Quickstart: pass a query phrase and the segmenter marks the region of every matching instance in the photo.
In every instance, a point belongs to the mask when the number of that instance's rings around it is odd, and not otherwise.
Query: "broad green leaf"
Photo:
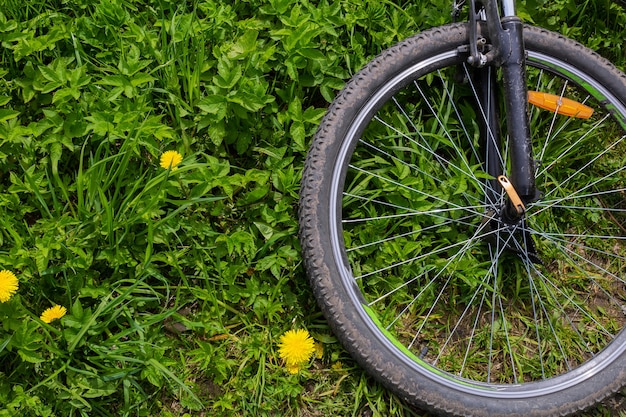
[[[89,123],[87,126],[87,130],[93,131],[95,133],[101,135],[105,135],[114,130],[114,126],[112,122],[113,117],[109,113],[103,112],[96,112],[91,116],[87,116],[86,119]]]
[[[134,76],[133,77],[130,82],[134,87],[144,84],[152,82],[156,80],[156,78],[147,74],[143,74],[141,73]]]
[[[207,113],[213,114],[217,116],[217,120],[223,119],[226,115],[226,111],[228,107],[228,103],[227,98],[219,95],[212,95],[203,99],[195,105],[199,108],[199,109]]]
[[[273,96],[266,95],[260,97],[254,94],[243,91],[237,91],[234,95],[227,97],[228,101],[234,103],[238,104],[247,110],[255,112],[260,110],[267,104],[274,100]]]
[[[67,102],[69,98],[73,98],[77,101],[80,97],[80,91],[76,88],[61,88],[54,93],[52,101],[53,104],[58,103],[62,103]]]
[[[65,79],[65,69],[61,66],[55,69],[51,68],[48,66],[39,66],[39,69],[44,78],[53,83],[60,85],[64,83]]]
[[[270,3],[274,9],[278,14],[285,14],[291,5],[293,4],[292,0],[270,0]]]
[[[248,30],[242,36],[238,38],[234,45],[231,48],[227,56],[231,59],[241,59],[253,52],[257,49],[257,45],[258,31],[252,30]]]
[[[302,111],[302,103],[300,99],[301,98],[296,97],[295,98],[291,100],[288,106],[288,110],[290,118],[293,120],[297,120],[301,121]]]
[[[312,48],[299,48],[301,49],[297,49],[297,53],[309,59],[321,61],[325,61],[326,57],[320,50]]]
[[[3,122],[14,118],[18,116],[21,112],[9,109],[0,109],[0,122]]]
[[[259,186],[250,191],[244,195],[241,199],[237,201],[237,205],[243,206],[254,203],[265,197],[269,193],[270,189],[269,185],[262,185],[264,186]]]
[[[303,151],[306,149],[305,140],[305,135],[306,137],[304,125],[301,121],[295,121],[291,123],[290,131],[290,135],[294,143],[297,145],[295,149]]]
[[[221,144],[224,139],[226,135],[226,126],[223,119],[219,121],[211,124],[208,128],[208,133],[211,140],[213,144],[217,146]]]
[[[87,378],[82,376],[75,381],[73,381],[77,387],[84,389],[82,396],[86,398],[97,398],[102,397],[109,396],[116,392],[116,385],[110,382],[106,382],[99,378]]]
[[[218,75],[212,78],[215,85],[221,88],[229,90],[233,88],[242,77],[242,71],[240,67],[236,66],[233,68],[229,68],[224,65],[220,65],[222,66],[218,66]]]
[[[258,222],[254,222],[254,223],[257,228],[261,233],[266,240],[268,240],[272,237],[274,233],[274,229],[269,225],[265,223]]]
[[[96,82],[96,84],[102,85],[117,86],[124,86],[129,84],[128,80],[125,76],[121,75],[112,75],[104,77],[102,79]]]
[[[0,20],[0,32],[11,32],[17,29],[18,25],[16,21],[12,19],[10,20]]]
[[[45,359],[35,350],[22,349],[18,349],[17,352],[22,360],[29,363],[40,363],[44,361]]]
[[[320,108],[308,107],[304,112],[302,116],[303,121],[304,121],[317,125],[321,120],[323,116],[326,112],[326,108]]]

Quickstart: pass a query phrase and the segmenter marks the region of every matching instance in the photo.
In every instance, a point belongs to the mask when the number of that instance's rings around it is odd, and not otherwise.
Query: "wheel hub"
[[[512,209],[508,199],[497,211],[493,209],[486,212],[481,222],[483,240],[493,248],[498,253],[506,252],[518,254],[522,261],[526,261],[540,265],[545,265],[536,249],[533,237],[527,224],[525,216],[518,216],[516,211]]]

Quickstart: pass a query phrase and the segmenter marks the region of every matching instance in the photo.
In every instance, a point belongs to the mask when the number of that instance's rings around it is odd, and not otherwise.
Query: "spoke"
[[[590,238],[605,239],[626,240],[626,236],[604,235],[595,235],[575,233],[555,233],[539,232],[529,229],[531,233],[535,233],[547,237],[551,237],[556,238],[557,236],[564,237]],[[607,255],[616,256],[609,252],[599,251],[594,248],[583,246],[588,249],[596,251]],[[578,243],[566,241],[569,243],[577,244]],[[561,241],[566,242],[565,239]]]
[[[544,316],[548,323],[551,332],[557,345],[562,357],[567,365],[568,371],[571,369],[569,361],[561,342],[561,339],[558,335],[554,326],[553,320],[547,310],[539,289],[533,281],[533,287],[535,288],[537,297],[542,309]],[[551,299],[559,306],[561,312],[564,311],[561,304],[549,288],[544,285],[544,287]],[[539,277],[541,281],[545,283],[547,279],[544,274],[535,267],[534,264],[529,264]],[[580,335],[568,316],[566,316],[573,329]],[[586,345],[584,338],[580,337]],[[543,368],[541,373],[545,375]]]
[[[492,130],[492,122],[499,123],[499,120],[485,120],[488,132],[488,138],[485,139],[485,156],[486,172],[501,172],[504,168],[503,156],[500,152],[500,144],[496,142]],[[496,205],[499,194],[502,198],[502,194],[497,192],[502,190],[496,185],[494,189],[493,185],[494,183],[490,181],[486,181],[486,184],[490,192],[485,194],[490,201],[489,201],[494,207]],[[492,96],[493,95],[492,88],[494,88],[491,83],[492,79],[491,74],[492,69],[490,66],[488,70],[489,74],[488,79],[487,95],[488,99],[486,113],[491,116],[492,106],[497,105],[491,102]],[[491,154],[495,149],[498,159],[495,168],[490,165],[492,161]],[[491,145],[487,142],[491,142]]]
[[[531,262],[530,263],[527,255],[524,265],[529,283],[533,314],[533,320],[535,324],[535,332],[536,336],[542,375],[542,379],[546,379],[545,367],[543,357],[543,351],[542,342],[539,330],[541,326],[540,326],[536,302],[539,302],[542,308],[545,311],[541,297],[535,285],[530,268]],[[526,233],[524,233],[524,245],[527,249],[529,243],[526,238]]]
[[[436,153],[431,149],[423,144],[418,142],[407,134],[399,130],[387,122],[383,120],[379,117],[375,115],[374,119],[383,125],[388,128],[426,152],[430,154],[439,164],[445,172],[449,175],[449,171],[448,167],[452,168],[460,173],[464,174],[480,183],[476,177],[471,173],[467,172],[457,165],[448,160],[440,155]],[[425,144],[427,144],[425,139],[418,130],[417,133]]]
[[[344,197],[348,197],[367,202],[402,210],[406,210],[412,214],[417,214],[422,213],[418,210],[408,207],[399,205],[390,203],[390,202],[379,200],[377,199],[345,192],[343,194]],[[346,219],[343,221],[347,221],[350,219]]]
[[[552,137],[552,133],[555,125],[558,113],[556,110],[553,114],[551,122],[542,148],[539,154],[539,160],[543,160],[544,155],[551,137]],[[569,81],[565,81],[564,85],[561,92],[560,99],[562,99],[565,92],[566,87]],[[536,171],[535,176],[538,175]],[[537,90],[541,90],[538,87]]]
[[[430,147],[418,128],[414,123],[411,117],[407,114],[405,110],[395,97],[391,98],[395,105],[402,114],[406,120],[423,141],[429,153],[436,155],[434,151]],[[421,93],[424,100],[441,127],[442,127],[451,141],[453,140],[450,135],[437,115],[437,112],[435,112],[429,101],[422,92],[416,80],[414,83],[419,92]],[[469,134],[465,128],[460,117],[459,117],[458,121],[460,121],[464,129],[466,136],[469,137]],[[440,73],[440,80],[446,84],[446,87],[444,88],[448,94],[450,94],[447,88],[447,84],[441,77]],[[460,156],[461,155],[460,151],[455,148]],[[453,100],[449,101],[454,105]]]
[[[564,201],[575,198],[585,198],[589,196],[594,196],[612,193],[616,191],[608,191],[593,193],[591,194],[579,195],[580,193],[613,176],[621,172],[626,169],[626,164],[620,168],[609,174],[587,185],[574,193],[571,194],[564,197],[553,200],[551,203],[541,206],[542,208],[527,214],[528,217],[532,217],[536,216],[542,212]],[[552,190],[553,192],[556,188]]]
[[[444,344],[440,349],[439,353],[435,359],[431,364],[435,366],[448,345],[459,326],[461,322],[469,311],[475,298],[476,298],[478,294],[480,289],[484,287],[485,281],[483,280],[477,290],[474,294],[461,315],[456,324],[452,330],[449,334]],[[489,277],[488,273],[485,277]]]
[[[458,219],[450,219],[443,223],[430,226],[416,230],[392,236],[372,242],[366,243],[356,247],[345,249],[348,253],[350,252],[385,243],[398,239],[422,233],[432,229],[440,228],[440,227],[456,223],[474,227],[476,225],[462,221],[461,220],[469,219],[470,218],[474,218],[473,214],[464,218]],[[448,218],[442,217],[446,219]]]
[[[466,65],[463,65],[463,68],[474,97],[475,103],[480,111],[480,115],[485,126],[487,139],[486,137],[484,142],[490,142],[493,146],[485,146],[487,150],[491,150],[495,149],[498,153],[497,156],[499,161],[500,167],[504,168],[505,166],[503,155],[500,151],[499,146],[496,142],[496,138],[491,125],[487,116],[490,112],[490,107],[492,103],[488,101],[486,112],[482,105],[475,85],[470,75]],[[499,188],[493,189],[491,181],[485,181],[484,185],[487,189],[483,194],[490,200],[492,199],[492,195],[497,195],[500,190]],[[493,87],[491,84],[491,74],[489,74],[487,78],[489,81],[487,95],[490,99],[492,95],[491,90]],[[488,202],[493,206],[497,205],[498,201],[490,201]],[[486,165],[490,159],[489,155],[485,155]],[[489,166],[485,166],[487,172],[489,172]],[[487,71],[491,72],[491,67],[489,67]]]
[[[437,279],[441,273],[437,273],[429,282],[405,307],[394,319],[389,325],[387,325],[385,329],[389,331],[393,326],[410,308],[424,293]]]
[[[576,301],[572,297],[567,294],[556,284],[549,278],[535,267],[533,263],[532,267],[542,280],[544,283],[548,283],[553,288],[581,313],[591,320],[608,336],[612,338],[615,336],[610,332],[589,313]],[[573,259],[566,252],[568,249],[562,245],[557,245],[557,247],[562,254],[570,261],[572,265],[576,265]],[[584,274],[600,288],[602,288],[588,273],[580,268],[577,269]],[[556,297],[552,297],[559,305],[559,306],[563,312],[564,310]],[[546,289],[552,294],[548,287]],[[576,330],[575,326],[571,326]]]
[[[575,177],[582,172],[584,172],[588,167],[623,141],[626,135],[621,137],[618,141],[614,142],[610,147],[608,147],[602,152],[589,161],[572,174],[566,179],[558,184],[558,186],[549,191],[544,197],[548,197],[554,192],[562,188],[564,184],[568,183],[571,179]],[[602,180],[612,176],[617,173],[618,173],[625,168],[623,167],[602,178]],[[553,164],[560,160],[560,156],[550,165],[543,170],[542,173],[546,171]],[[577,194],[581,191],[588,188],[591,185],[588,185],[574,194]],[[593,183],[594,185],[597,181]]]
[[[484,304],[488,288],[484,287],[480,305],[479,305],[477,314],[476,314],[473,327],[468,342],[465,354],[459,375],[462,376],[468,359],[473,339],[474,339],[474,335],[478,326],[479,319],[480,317],[480,313]]]
[[[498,294],[498,298],[501,316],[507,345],[509,351],[509,355],[511,363],[511,367],[513,372],[514,383],[518,383],[516,367],[515,362],[513,356],[513,349],[510,340],[506,317],[502,303],[502,296]]]
[[[517,378],[517,374],[515,362],[513,356],[513,349],[510,341],[509,332],[507,324],[507,319],[504,310],[502,302],[502,296],[496,287],[494,287],[494,294],[498,294],[498,302],[500,309],[500,313],[505,335],[507,345],[509,353],[509,357],[511,362],[511,366],[513,373],[514,383],[518,382]],[[517,227],[513,228],[515,229],[509,231],[509,236],[503,247],[504,251],[509,244],[509,241],[516,241],[513,237]],[[497,257],[498,260],[500,258],[501,254],[500,253]],[[493,282],[497,284],[497,281]]]
[[[615,296],[605,289],[596,279],[591,276],[587,274],[587,277],[606,295],[608,299],[612,300],[615,305],[619,307],[622,313],[626,313],[625,307],[622,300],[617,299]],[[575,252],[574,252],[567,248],[563,248],[569,253],[584,261],[586,263],[611,276],[615,278],[620,282],[625,283],[624,281],[609,271],[590,260]],[[588,272],[586,271],[579,267],[577,269],[584,273]],[[609,333],[608,335],[612,337],[615,335]],[[570,257],[569,259],[574,260]]]
[[[450,168],[472,179],[474,183],[479,189],[483,190],[484,186],[482,183],[471,170],[471,167],[468,166],[469,172],[465,170],[449,160],[436,153],[429,147],[424,145],[428,143],[419,131],[417,133],[422,140],[424,144],[418,142],[407,134],[399,130],[376,115],[374,119],[389,129],[393,131],[429,154],[433,159],[433,161],[437,161],[448,177],[451,176],[449,169]],[[378,150],[383,154],[388,154],[383,150],[367,142],[363,141],[363,143],[372,148]],[[433,178],[431,174],[426,174],[429,178]],[[413,165],[407,164],[403,163],[409,167],[413,167]],[[438,184],[443,182],[439,179],[437,179]],[[466,166],[467,164],[464,157],[463,159]],[[461,157],[461,152],[457,150],[457,151]],[[420,170],[418,172],[422,173],[424,171]],[[396,158],[390,155],[391,158]]]
[[[495,323],[495,312],[497,285],[497,257],[494,258],[491,247],[490,245],[489,249],[492,260],[492,265],[496,265],[495,272],[493,276],[493,290],[491,302],[491,325],[490,330],[489,353],[488,361],[487,378],[487,383],[491,383],[491,373],[493,362],[493,347],[494,343]],[[498,240],[498,246],[499,244],[499,238]]]
[[[622,261],[626,261],[626,257],[610,252],[605,251],[592,247],[586,245],[578,242],[569,240],[561,239],[557,236],[563,236],[560,234],[555,234],[547,233],[531,229],[527,229],[531,233],[543,237],[548,240],[552,241],[553,245],[557,245],[560,247],[565,247],[568,245],[576,246],[585,250],[590,251]],[[625,283],[626,281],[615,275],[611,274],[615,278]],[[563,245],[559,245],[559,242],[565,244]],[[608,238],[614,238],[613,236]],[[584,237],[585,235],[581,236]]]
[[[535,216],[546,209],[556,207],[563,207],[568,208],[559,204],[564,201],[575,199],[584,199],[606,195],[626,192],[626,187],[617,189],[601,191],[592,193],[579,195],[580,192],[611,176],[619,173],[624,170],[624,166],[618,170],[583,188],[576,193],[560,198],[549,200],[541,200],[532,204],[532,207],[541,207],[541,209],[536,211],[527,213],[529,217]],[[595,209],[600,209],[598,208],[582,207],[586,210]],[[621,209],[615,209],[621,211]]]
[[[605,207],[591,207],[579,206],[559,204],[552,204],[548,203],[550,208],[559,208],[575,210],[596,211],[612,212],[619,213],[625,213],[626,209],[613,208]],[[539,204],[535,204],[536,207],[542,207],[545,205],[540,203]],[[600,196],[600,193],[595,194]],[[575,198],[580,198],[579,196]]]
[[[573,303],[577,310],[581,311],[585,315],[602,327],[604,327],[600,324],[583,309],[579,305],[578,303],[572,302],[571,298],[565,294],[550,280],[533,264],[532,267],[543,283],[548,283],[566,298],[568,302]],[[568,314],[564,314],[565,319],[567,320],[571,328],[578,336],[580,340],[586,348],[588,353],[592,356],[596,356],[584,336],[580,332],[578,328]],[[564,352],[560,339],[556,333],[549,315],[545,309],[545,305],[542,303],[545,314],[563,357],[569,369],[570,364],[567,356]],[[558,306],[560,312],[565,313],[565,308],[559,301],[549,287],[545,286],[546,290]],[[611,338],[614,336],[608,334]],[[539,293],[536,294],[540,297]]]
[[[542,175],[560,161],[571,151],[579,148],[579,143],[585,139],[597,130],[602,123],[610,117],[610,114],[606,114],[604,118],[596,122],[596,124],[582,135],[564,151],[542,170],[537,174],[537,178]],[[621,139],[611,146],[611,148],[621,141],[623,137]],[[563,183],[567,182],[569,179],[563,182]]]
[[[410,164],[405,161],[374,145],[360,138],[359,142],[364,145],[385,156],[403,165],[408,167],[415,172],[425,176],[430,179],[440,184],[443,182],[441,179],[421,169],[414,164]],[[429,153],[431,152],[429,149]]]
[[[403,217],[418,214],[456,222],[464,225],[473,226],[473,224],[462,221],[476,216],[476,213],[482,209],[486,209],[487,205],[465,206],[466,207],[460,206],[448,209],[438,209],[427,211],[420,211],[410,208],[393,204],[386,201],[379,200],[344,192],[344,196],[368,202],[390,207],[409,211],[411,213],[404,213],[393,215],[381,216],[373,218],[355,219],[343,219],[342,223],[356,223],[368,220],[399,217]],[[470,211],[472,214],[459,219],[450,219],[439,214],[459,211]]]
[[[440,216],[437,215],[443,213],[455,212],[460,210],[473,212],[471,216],[475,218],[477,211],[483,207],[480,206],[475,206],[471,207],[458,207],[447,209],[436,209],[422,212],[416,211],[412,211],[408,213],[402,213],[372,217],[353,219],[346,219],[342,220],[342,223],[361,223],[376,220],[398,218],[406,218],[421,215],[449,219],[448,217]],[[458,222],[458,223],[473,226],[470,223]]]
[[[434,267],[429,269],[421,274],[414,277],[401,285],[372,301],[367,304],[370,307],[401,289],[404,288],[430,272],[434,269]],[[418,299],[423,292],[435,281],[431,280],[420,292],[416,298],[414,299]]]
[[[447,270],[454,260],[463,256],[471,247],[470,243],[476,240],[482,230],[486,225],[486,224],[477,230],[474,236],[466,241],[465,245],[457,253],[453,255],[432,280],[436,280],[443,272]],[[418,338],[423,328],[433,311],[451,279],[453,270],[450,273],[446,282],[443,286],[436,299],[433,303],[408,347],[410,350]],[[397,321],[402,314],[409,308],[409,304],[393,322]],[[418,299],[414,298],[410,304],[412,304]]]
[[[480,181],[471,173],[472,170],[468,162],[464,152],[461,151],[447,128],[442,122],[430,101],[426,96],[417,82],[413,83],[424,100],[429,109],[441,127],[444,131],[446,136],[452,145],[457,154],[460,158],[465,167],[469,172],[465,172],[460,166],[459,169],[467,175],[476,180],[479,185]]]
[[[489,140],[495,143],[495,136],[488,122],[488,119],[484,109],[480,105],[479,107],[482,118],[485,123],[487,127]],[[469,83],[473,93],[476,103],[480,103],[479,95],[473,82],[471,82],[472,77],[470,75],[466,65],[464,64],[463,66],[465,73],[466,78],[471,81]],[[499,157],[501,165],[504,166],[504,159],[500,153]],[[497,146],[493,147],[497,149]],[[488,69],[491,70],[491,68]]]
[[[614,278],[622,283],[626,284],[626,281],[606,269],[607,268],[602,267],[591,260],[562,245],[558,245],[560,250],[572,263],[576,265],[578,270],[584,274],[595,284],[611,299],[615,301],[615,304],[619,306],[623,311],[624,307],[620,302],[620,301],[611,294],[604,289],[588,272],[580,267],[569,254],[573,255],[581,260],[587,264],[607,275]]]
[[[408,346],[409,351],[413,347],[419,336],[423,327],[430,317],[436,305],[443,295],[446,289],[452,278],[452,275],[450,274],[441,289],[437,297],[434,301],[433,304],[426,315],[421,325],[417,331],[411,342]],[[436,275],[439,276],[441,272]],[[451,262],[451,260],[446,266]]]
[[[482,159],[476,149],[472,140],[472,136],[469,131],[466,127],[462,117],[450,90],[448,87],[448,80],[443,77],[440,71],[438,71],[439,76],[444,85],[444,89],[448,97],[449,101],[452,106],[457,117],[457,121],[460,123],[468,143],[472,150],[477,162]]]
[[[557,333],[550,315],[547,310],[538,288],[534,282],[531,285],[531,292],[533,286],[536,290],[537,298],[540,304],[555,340],[561,353],[561,355],[565,362],[570,371],[570,366],[568,358],[562,345],[561,340]],[[540,271],[537,268],[527,256],[524,262],[527,268],[531,267],[543,283],[548,282],[554,286],[550,280]],[[544,287],[550,297],[559,307],[561,312],[565,311],[562,305],[549,288],[544,285]],[[584,339],[580,333],[576,328],[570,318],[566,314],[566,318],[570,325],[583,341],[585,343]],[[518,246],[518,249],[522,249],[517,241],[515,241],[516,246]],[[544,370],[542,368],[542,374],[545,374]]]
[[[546,308],[538,289],[532,278],[532,274],[528,276],[532,282],[531,287],[535,287],[537,297],[545,316],[549,323],[551,330],[558,345],[561,351],[563,358],[569,366],[569,362],[562,347],[560,339],[557,334]],[[547,282],[548,278],[539,270],[531,260],[527,256],[524,262],[529,274],[530,272],[529,267],[532,267],[536,274],[543,282]],[[586,347],[589,353],[593,354],[593,353],[584,337],[580,332],[572,320],[568,315],[564,314],[564,316],[573,330],[578,334],[579,338]],[[566,312],[564,308],[547,286],[546,289],[553,300],[560,308],[560,312]],[[581,309],[577,302],[573,304],[579,309]],[[527,240],[524,237],[525,245]],[[540,334],[537,332],[538,338]],[[543,369],[542,370],[542,374],[544,374]],[[554,286],[551,281],[549,282]],[[533,299],[534,301],[534,294]]]
[[[355,170],[382,180],[415,193],[421,195],[425,196],[432,199],[457,208],[457,209],[466,210],[471,212],[482,217],[482,213],[478,211],[472,210],[477,207],[463,207],[444,199],[422,191],[393,180],[382,176],[372,172],[364,170],[353,165],[349,165],[349,167]]]
[[[498,230],[488,232],[488,233],[480,235],[478,233],[484,229],[484,226],[481,226],[472,237],[470,237],[464,241],[458,242],[418,256],[402,261],[396,263],[376,270],[353,278],[357,280],[361,279],[404,265],[415,262],[420,260],[449,250],[456,247],[461,246],[463,247],[457,254],[462,252],[465,247],[471,243],[479,240],[498,232]]]
[[[497,270],[498,262],[496,261],[491,264],[489,269],[481,281],[480,285],[478,286],[471,299],[468,303],[460,318],[457,321],[455,326],[448,336],[437,357],[432,364],[436,366],[436,364],[448,345],[463,319],[469,311],[474,301],[483,287],[483,295],[480,306],[479,311],[476,316],[475,322],[471,334],[463,363],[465,364],[468,356],[471,344],[475,331],[482,306],[485,298],[486,290],[485,285],[491,276],[497,274]],[[463,365],[459,375],[462,375]],[[504,250],[504,248],[500,253],[500,255]]]
[[[498,234],[498,236],[495,255],[491,245],[489,247],[490,256],[492,261],[493,277],[493,291],[491,305],[491,327],[489,347],[489,357],[488,362],[487,383],[491,382],[491,371],[493,363],[493,348],[495,333],[495,328],[496,304],[499,304],[501,308],[501,319],[503,323],[506,319],[502,309],[501,296],[498,290],[499,259],[511,240],[513,240],[513,234],[510,230],[500,229],[507,231],[509,234],[505,242]],[[512,362],[514,373],[514,379],[517,380],[515,373],[515,364]],[[506,335],[508,344],[508,332],[505,330]],[[509,344],[509,352],[513,352],[512,351]],[[502,240],[504,245],[500,248]],[[497,298],[498,303],[495,302]]]
[[[419,167],[414,164],[410,164],[405,161],[378,147],[361,139],[358,141],[365,146],[366,146],[378,153],[399,163],[407,167],[416,173],[421,175],[430,179],[439,185],[444,183],[443,180],[425,171]],[[466,192],[461,194],[469,201],[480,202],[477,196],[471,195]],[[480,189],[482,187],[478,184]]]
[[[579,265],[564,251],[575,255],[599,270],[608,275],[625,284],[626,284],[626,280],[598,265],[594,262],[586,258],[569,248],[567,246],[574,246],[584,250],[589,251],[606,256],[619,261],[626,261],[626,257],[610,252],[597,249],[575,241],[563,239],[556,236],[568,236],[564,234],[554,234],[537,231],[538,230],[528,229],[530,233],[540,236],[552,242],[553,246],[557,247],[561,253],[575,265]],[[577,236],[588,237],[587,235],[571,235],[575,237]],[[620,237],[621,240],[625,239],[624,237]],[[578,269],[586,272],[579,267]],[[612,239],[616,237],[608,237]]]

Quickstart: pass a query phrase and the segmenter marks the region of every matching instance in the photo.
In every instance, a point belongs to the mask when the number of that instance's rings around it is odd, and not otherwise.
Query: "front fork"
[[[483,109],[487,109],[490,114],[486,114],[487,123],[484,129],[483,142],[485,146],[485,155],[488,173],[496,178],[502,175],[502,164],[507,161],[495,160],[501,158],[498,120],[499,116],[495,107],[495,93],[492,88],[485,91],[484,85],[496,85],[494,66],[501,68],[507,127],[509,138],[510,161],[509,178],[514,189],[525,204],[535,200],[538,195],[535,182],[535,165],[533,156],[528,115],[528,102],[526,78],[525,52],[522,32],[524,23],[515,15],[514,0],[502,0],[502,16],[501,18],[497,0],[470,0],[470,56],[467,63],[477,68],[477,77],[481,86],[480,100]],[[478,33],[477,10],[484,10],[492,48],[484,53],[476,46],[482,43]],[[511,217],[519,219],[524,215],[511,206],[507,211]],[[497,181],[492,181],[492,190],[500,190],[496,185]]]
[[[486,169],[493,179],[488,180],[486,202],[491,207],[495,207],[500,199],[501,188],[505,191],[508,197],[504,205],[496,211],[489,209],[484,218],[487,240],[494,240],[505,248],[519,254],[523,259],[536,264],[544,264],[536,250],[533,239],[526,225],[525,212],[525,205],[538,199],[538,194],[535,182],[535,165],[533,156],[528,114],[528,97],[526,77],[525,51],[522,32],[523,24],[515,14],[514,0],[501,0],[503,16],[501,19],[496,0],[470,0],[470,56],[467,63],[477,68],[475,75],[480,105],[485,114],[481,133]],[[501,152],[502,148],[496,88],[497,82],[495,67],[500,67],[502,74],[502,89],[505,101],[510,166],[507,178],[503,173],[506,155]],[[478,33],[478,10],[486,19],[492,48],[485,48],[485,43]],[[499,232],[492,233],[510,227],[517,231],[515,235],[516,243],[511,243],[511,234],[504,241]],[[475,7],[480,1],[482,8]]]

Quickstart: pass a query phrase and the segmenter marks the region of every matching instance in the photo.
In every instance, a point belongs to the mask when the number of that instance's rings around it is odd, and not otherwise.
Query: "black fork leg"
[[[482,110],[483,115],[479,115],[479,121],[481,142],[480,145],[485,164],[485,171],[494,178],[486,180],[486,199],[485,203],[490,207],[496,206],[500,199],[501,187],[497,179],[503,172],[503,163],[501,153],[501,135],[499,121],[499,115],[497,95],[497,90],[498,86],[495,69],[491,67],[488,67],[475,70],[474,80],[479,97],[479,105]]]
[[[508,130],[510,137],[511,166],[510,179],[521,198],[527,203],[535,199],[536,192],[535,177],[535,170],[528,116],[528,95],[526,81],[525,60],[522,35],[522,22],[516,18],[504,18],[502,24],[505,31],[511,39],[511,50],[508,59],[503,63],[502,67]]]

